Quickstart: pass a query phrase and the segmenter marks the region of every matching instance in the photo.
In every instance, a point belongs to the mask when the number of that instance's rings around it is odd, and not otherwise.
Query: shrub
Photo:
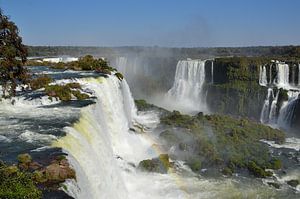
[[[190,161],[186,164],[191,168],[191,170],[195,172],[199,172],[201,169],[201,161],[198,159],[194,159]]]
[[[32,90],[36,90],[47,86],[48,84],[52,82],[52,78],[46,75],[41,75],[43,76],[40,76],[34,79],[30,80],[30,83],[29,84]]]
[[[255,162],[251,161],[248,164],[248,170],[255,176],[260,178],[264,178],[272,176],[272,172],[266,171],[257,165]]]
[[[68,86],[58,85],[49,85],[45,87],[45,91],[48,96],[57,98],[61,100],[62,101],[70,101],[72,97],[71,94],[71,90]]]
[[[17,169],[17,167],[11,166],[9,167],[3,164],[0,167],[0,198],[7,199],[38,199],[42,197],[41,191],[38,190],[35,185],[29,174],[22,172]]]

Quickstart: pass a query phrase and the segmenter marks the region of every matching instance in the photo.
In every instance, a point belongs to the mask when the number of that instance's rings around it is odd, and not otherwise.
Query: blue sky
[[[300,45],[300,0],[79,0],[0,0],[0,6],[7,15],[19,26],[24,42],[29,45],[70,45],[93,46],[148,46],[189,47],[234,46],[279,45]]]

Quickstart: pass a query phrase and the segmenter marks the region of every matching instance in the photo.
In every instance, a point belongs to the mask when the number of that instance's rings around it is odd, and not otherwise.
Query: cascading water
[[[298,64],[298,86],[300,86],[300,64]]]
[[[114,65],[117,69],[119,71],[124,75],[127,75],[127,67],[128,61],[127,57],[118,57],[115,59],[115,63],[113,63]],[[132,73],[134,72],[133,70]]]
[[[267,97],[264,103],[263,108],[261,113],[261,117],[260,119],[261,123],[267,123],[269,121],[270,109],[270,103],[273,98],[273,90],[274,89],[270,88],[269,87]]]
[[[265,65],[263,66],[261,66],[260,69],[260,75],[259,84],[262,86],[267,86],[268,82],[267,81],[267,70]]]
[[[277,108],[279,93],[281,92],[278,90],[275,97],[274,93],[273,88],[268,88],[268,93],[263,106],[261,113],[260,121],[263,123],[275,124],[277,123],[277,119],[278,113],[277,115],[278,106]]]
[[[129,145],[136,146],[134,136],[128,133],[130,122],[127,116],[132,117],[131,108],[126,106],[130,106],[131,100],[125,98],[129,96],[122,95],[127,92],[123,91],[125,83],[121,84],[114,78],[103,79],[105,78],[91,79],[83,79],[80,83],[85,85],[94,91],[98,99],[96,104],[83,109],[80,120],[72,127],[66,129],[67,135],[59,140],[53,145],[61,147],[70,154],[70,160],[77,173],[77,183],[80,190],[70,186],[68,190],[74,197],[79,198],[127,198],[128,194],[115,158],[115,156],[125,157],[134,151],[127,149]],[[136,157],[141,153],[136,152]],[[139,147],[140,151],[142,151],[142,147]],[[133,138],[131,141],[129,137]]]
[[[156,114],[151,112],[146,115],[138,116],[136,110],[129,88],[125,80],[121,82],[116,78],[112,76],[108,78],[101,78],[95,79],[91,78],[78,80],[84,86],[94,91],[97,98],[97,103],[82,109],[80,120],[72,127],[66,128],[67,135],[54,143],[53,146],[60,147],[64,149],[69,155],[69,160],[71,164],[75,169],[77,175],[76,182],[72,181],[66,182],[68,193],[74,197],[79,199],[84,198],[94,199],[105,198],[119,199],[134,198],[147,198],[151,195],[152,198],[185,198],[187,193],[181,189],[176,182],[174,175],[149,174],[136,170],[135,166],[142,160],[157,157],[160,152],[151,145],[155,144],[149,135],[137,134],[130,131],[131,119],[148,126],[146,129],[152,129],[159,121]],[[196,192],[194,197],[198,197],[201,192]],[[191,183],[196,183],[192,179]],[[190,189],[194,189],[192,184]]]
[[[211,82],[213,85],[214,81],[214,61],[212,61],[211,72]]]
[[[119,71],[125,76],[128,81],[130,81],[134,79],[136,75],[140,74],[147,75],[149,69],[142,58],[137,56],[131,56],[127,57],[117,57],[114,59],[112,61],[113,67],[114,65],[117,69]]]
[[[294,113],[295,105],[294,101],[295,101],[299,89],[295,83],[295,79],[296,73],[295,67],[293,67],[293,71],[290,71],[289,65],[283,62],[273,61],[274,64],[269,64],[269,78],[270,80],[268,84],[267,77],[267,70],[266,65],[260,67],[259,85],[264,86],[269,86],[267,96],[262,109],[261,114],[260,121],[263,123],[268,123],[273,125],[277,125],[280,127],[287,128],[289,125]],[[288,90],[288,100],[280,103],[281,107],[278,107],[278,98],[280,93],[280,89]],[[272,69],[273,65],[276,66],[276,75],[271,73],[274,73]],[[275,96],[273,89],[276,88],[277,92]],[[292,72],[291,77],[291,81],[290,78],[290,72]]]
[[[207,109],[205,97],[205,93],[203,90],[203,86],[205,82],[205,61],[199,60],[182,60],[178,62],[176,70],[175,79],[173,86],[168,92],[167,96],[171,100],[175,100],[176,103],[179,110],[182,109],[188,112],[191,110],[198,111],[202,111],[207,112]]]
[[[289,87],[289,65],[284,63],[277,63],[276,66],[277,73],[277,77],[276,82],[277,86],[282,87]]]
[[[281,107],[279,116],[278,121],[279,126],[286,128],[289,128],[291,124],[292,119],[293,119],[296,107],[296,101],[299,97],[300,93],[300,91],[288,91],[288,101],[284,102],[282,107]]]
[[[271,105],[269,117],[269,123],[276,124],[277,122],[277,110],[278,106],[277,108],[279,93],[280,91],[278,90],[276,95],[275,97],[273,93],[273,99],[271,103]]]

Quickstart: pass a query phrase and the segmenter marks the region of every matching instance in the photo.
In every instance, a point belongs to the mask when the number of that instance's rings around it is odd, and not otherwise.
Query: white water
[[[134,117],[132,113],[133,101],[127,97],[131,96],[126,89],[126,82],[120,83],[117,78],[111,77],[107,79],[102,78],[96,79],[86,79],[80,82],[96,92],[95,94],[98,99],[96,104],[83,109],[81,115],[79,122],[74,125],[74,127],[66,129],[68,135],[57,142],[55,145],[63,148],[75,159],[71,160],[77,172],[78,170],[77,181],[78,185],[81,190],[71,190],[76,198],[127,198],[128,192],[126,187],[116,160],[117,156],[129,162],[137,163],[138,160],[145,158],[150,144],[141,142],[138,136],[129,132],[131,122],[127,116]]]
[[[284,63],[278,63],[276,64],[277,74],[277,78],[276,82],[277,86],[282,87],[289,87],[289,65]]]
[[[259,84],[262,86],[267,86],[268,82],[267,81],[267,70],[265,64],[264,66],[260,66],[260,75]]]
[[[295,70],[292,71],[292,75],[293,79],[292,78],[291,84],[289,79],[290,73],[289,65],[278,61],[274,61],[276,68],[277,73],[274,80],[272,77],[272,68],[273,64],[270,65],[270,80],[268,84],[267,77],[267,72],[266,65],[260,67],[259,85],[264,86],[268,86],[268,93],[266,99],[262,108],[260,120],[263,123],[267,123],[277,125],[284,128],[288,128],[293,116],[295,108],[295,104],[294,102],[297,98],[299,94],[299,89],[295,83]],[[278,89],[282,88],[288,91],[288,100],[284,102],[280,107],[277,106],[279,91],[278,91],[275,97],[274,95],[273,88],[274,87]],[[279,113],[277,112],[279,108]],[[299,72],[300,74],[300,69]]]
[[[212,61],[211,72],[211,82],[213,85],[214,81],[214,61]]]
[[[268,93],[263,106],[261,113],[260,121],[263,123],[276,124],[277,124],[277,111],[278,107],[277,106],[279,94],[279,89],[276,94],[275,96],[272,88],[268,88]]]
[[[270,109],[270,103],[273,98],[273,90],[272,88],[268,88],[268,92],[267,97],[265,100],[261,114],[261,115],[260,119],[261,123],[267,123],[269,121]]]
[[[296,100],[297,100],[300,93],[300,91],[288,91],[288,101],[284,102],[280,110],[279,116],[278,119],[278,125],[281,127],[288,129],[292,120],[296,107]]]
[[[176,108],[174,109],[185,111],[183,112],[199,111],[208,112],[206,104],[205,93],[203,90],[203,86],[205,82],[205,61],[197,60],[180,60],[177,65],[174,83],[172,88],[168,91],[167,98],[172,102],[176,103]]]
[[[273,100],[272,100],[270,112],[269,117],[269,123],[274,124],[278,123],[277,122],[277,110],[278,106],[277,108],[278,99],[280,91],[278,90],[276,95],[275,97],[273,93]]]

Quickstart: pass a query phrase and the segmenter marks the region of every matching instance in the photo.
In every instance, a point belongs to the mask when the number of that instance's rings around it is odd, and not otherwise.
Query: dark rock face
[[[300,99],[298,98],[295,103],[294,116],[292,119],[291,123],[291,127],[294,129],[300,129]]]
[[[241,116],[256,119],[254,120],[259,120],[263,104],[266,97],[267,92],[267,88],[257,86],[259,85],[251,84],[237,83],[235,84],[224,84],[206,85],[207,93],[207,103],[209,110],[215,113],[223,114],[227,114],[237,116]]]
[[[288,182],[287,180],[287,184],[293,187],[296,187],[300,184],[299,180],[289,180]]]
[[[259,84],[260,65],[267,61],[257,58],[232,57],[230,58],[216,58],[214,62],[214,68],[212,72],[210,67],[205,67],[208,69],[207,74],[205,89],[207,92],[207,105],[210,111],[215,113],[246,117],[258,120],[260,119],[261,110],[267,93],[267,88],[261,87]],[[210,60],[206,65],[211,65]],[[211,76],[213,71],[213,82]]]

